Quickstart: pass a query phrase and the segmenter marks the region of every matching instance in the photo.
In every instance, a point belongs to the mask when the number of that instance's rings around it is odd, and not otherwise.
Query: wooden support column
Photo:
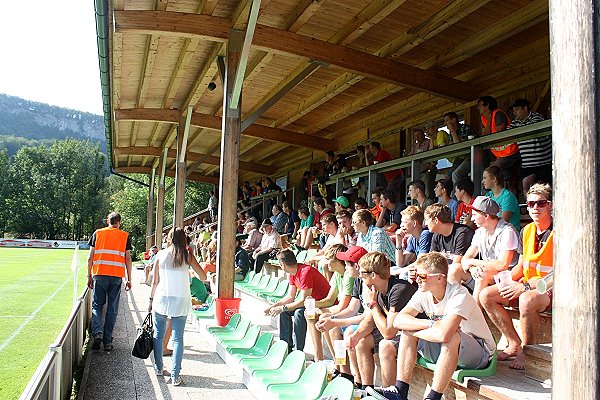
[[[160,169],[160,172],[158,182],[157,200],[156,211],[156,220],[155,239],[155,243],[160,251],[162,243],[162,236],[164,217],[164,205],[165,185],[166,165],[168,150],[168,148],[164,148],[161,156],[160,156],[158,165]]]
[[[148,205],[147,212],[146,240],[146,250],[148,250],[155,242],[152,236],[153,232],[154,203],[155,203],[154,193],[155,189],[155,179],[156,169],[153,167],[150,180],[149,191]]]
[[[600,178],[598,170],[600,142],[600,50],[599,46],[600,13],[599,2],[590,0],[549,0],[550,24],[550,54],[552,98],[554,189],[554,270],[553,311],[552,398],[563,400],[590,400],[600,398],[600,376],[597,369],[600,363],[599,284],[600,237],[599,232],[600,210]]]
[[[220,170],[220,181],[218,211],[218,241],[217,254],[218,298],[232,298],[234,293],[234,274],[236,230],[235,222],[236,218],[240,142],[241,138],[241,98],[236,108],[231,108],[231,104],[236,74],[239,64],[244,35],[244,31],[232,30],[227,45],[227,55],[225,65],[225,74],[222,127]]]
[[[189,131],[189,126],[191,118],[191,106],[188,110],[187,117],[182,115],[177,130],[177,152],[175,182],[174,213],[173,220],[173,226],[183,228],[185,213],[184,209],[185,203],[185,188],[187,172],[186,167],[186,162],[187,142]]]

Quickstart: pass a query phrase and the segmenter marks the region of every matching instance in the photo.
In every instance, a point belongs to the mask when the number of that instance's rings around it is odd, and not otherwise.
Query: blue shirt
[[[452,221],[455,221],[459,203],[456,199],[451,198],[447,205],[450,209],[452,214]]]
[[[362,247],[369,252],[376,251],[384,253],[389,259],[392,265],[395,265],[395,247],[392,241],[386,232],[381,228],[374,226],[370,226],[368,231],[366,234],[358,233],[357,247],[358,246]]]
[[[504,188],[503,188],[498,197],[494,197],[494,195],[492,191],[487,192],[485,196],[490,198],[497,202],[500,207],[501,211],[497,214],[500,219],[502,212],[507,211],[512,212],[509,222],[513,225],[518,233],[521,229],[520,222],[520,213],[518,201],[515,195],[510,191]]]
[[[407,252],[416,254],[417,258],[421,254],[428,253],[430,250],[432,237],[433,235],[428,229],[424,229],[421,233],[418,240],[412,236],[409,238],[407,246],[405,251]]]

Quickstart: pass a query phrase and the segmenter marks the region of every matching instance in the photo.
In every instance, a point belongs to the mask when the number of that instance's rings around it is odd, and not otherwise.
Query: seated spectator
[[[505,130],[511,124],[511,120],[503,111],[499,109],[495,98],[491,96],[484,96],[479,99],[477,107],[481,115],[481,120],[483,128],[482,135],[486,135],[500,132]],[[501,171],[502,183],[509,181],[513,174],[516,167],[520,165],[521,159],[517,143],[512,143],[494,147],[490,150],[497,159],[490,164],[499,167]],[[515,187],[512,192],[516,192]]]
[[[244,195],[244,199],[247,200],[251,197],[252,197],[252,187],[251,187],[249,182],[248,181],[244,181],[242,186],[242,190]]]
[[[283,211],[282,207],[277,204],[272,206],[272,215],[270,219],[273,225],[273,227],[280,235],[285,233],[285,228],[287,221],[287,215]]]
[[[384,230],[373,225],[373,218],[370,212],[366,210],[359,210],[354,213],[352,217],[352,224],[358,233],[357,247],[358,246],[362,247],[370,252],[375,251],[381,252],[387,256],[393,264],[395,262],[395,247],[391,239]]]
[[[413,203],[411,204],[418,206],[423,212],[429,205],[434,204],[434,201],[426,196],[426,187],[424,182],[420,180],[416,180],[409,183],[408,191],[411,199]],[[430,187],[434,188],[433,183]]]
[[[501,287],[497,284],[481,291],[480,301],[490,318],[507,339],[508,343],[506,349],[498,354],[498,359],[502,361],[512,357],[516,357],[509,367],[515,369],[525,369],[525,356],[523,352],[523,346],[534,343],[535,334],[540,322],[539,313],[552,308],[552,290],[542,294],[535,290],[537,281],[553,271],[553,229],[552,206],[552,188],[546,184],[533,184],[527,194],[528,212],[533,221],[520,232],[521,237],[517,251],[520,255],[518,265],[511,270],[514,283],[508,286]],[[504,306],[519,307],[522,339],[515,329],[510,315]]]
[[[521,156],[521,167],[522,185],[523,193],[527,193],[530,186],[537,182],[552,182],[552,135],[547,136],[525,140],[518,143]],[[511,107],[514,117],[507,129],[511,129],[543,121],[543,116],[538,113],[531,111],[530,102],[526,99],[517,99]]]
[[[300,224],[297,237],[296,238],[296,246],[302,250],[305,249],[303,246],[306,241],[307,241],[306,236],[309,232],[309,228],[313,226],[314,216],[310,212],[307,207],[301,207],[298,211],[298,215],[300,219]]]
[[[157,246],[152,245],[149,250],[149,254],[148,263],[145,263],[144,266],[145,279],[143,279],[140,283],[151,285],[153,275],[151,275],[153,266],[157,255],[158,254],[158,250]]]
[[[334,210],[336,214],[344,210],[347,210],[349,206],[349,200],[344,196],[340,196],[338,197],[332,201],[334,204]]]
[[[322,361],[324,358],[322,341],[323,337],[322,332],[317,327],[317,323],[322,315],[327,316],[337,314],[346,308],[350,302],[354,282],[354,278],[349,274],[345,273],[345,264],[334,256],[339,252],[347,251],[346,246],[339,244],[335,244],[327,249],[324,254],[328,262],[328,265],[331,276],[329,280],[330,289],[327,295],[322,299],[316,301],[316,318],[311,319],[307,319],[308,331],[311,337],[315,351],[315,361]],[[333,342],[330,341],[329,335],[325,335],[326,341],[332,354],[333,352]]]
[[[469,227],[475,231],[476,227],[471,218],[472,210],[469,206],[473,203],[474,199],[473,195],[474,189],[474,183],[468,178],[459,179],[455,184],[455,190],[454,190],[456,199],[460,202],[456,213],[455,222],[469,226]]]
[[[437,172],[436,162],[420,162],[420,181],[423,182],[423,188],[422,192],[427,199],[434,199],[434,183]],[[425,131],[421,128],[415,128],[414,131],[415,143],[409,155],[414,155],[424,151],[428,151],[432,145],[432,141],[425,136]],[[427,207],[422,207],[423,210]]]
[[[383,188],[378,187],[373,190],[371,196],[372,201],[374,206],[373,207],[369,209],[373,217],[374,221],[378,221],[379,217],[381,214],[383,210],[381,204],[381,196],[384,190]]]
[[[444,257],[436,253],[429,253],[417,261],[417,279],[420,289],[394,319],[394,328],[402,330],[397,359],[397,380],[393,386],[382,390],[386,399],[407,400],[412,373],[418,355],[437,364],[429,392],[424,398],[439,400],[446,389],[456,368],[481,369],[487,367],[496,349],[495,341],[480,309],[474,299],[463,286],[447,282],[448,265]],[[419,313],[425,313],[429,319],[416,318]]]
[[[244,280],[247,273],[251,267],[251,264],[248,253],[242,246],[242,238],[247,235],[236,235],[235,263],[235,275],[234,280],[239,281]]]
[[[445,205],[450,208],[452,215],[452,219],[453,221],[456,217],[458,206],[458,201],[451,198],[452,191],[453,187],[451,179],[441,179],[436,182],[435,191],[436,196],[439,200],[438,202]]]
[[[336,154],[332,151],[326,151],[325,154],[325,164],[323,177],[327,178],[330,176],[338,174],[342,172],[342,169],[345,165],[345,159]]]
[[[336,241],[341,244],[347,247],[356,246],[358,238],[358,234],[352,225],[352,213],[348,210],[344,210],[336,214],[338,225],[338,231]]]
[[[300,207],[308,207],[308,202],[310,190],[309,186],[309,182],[311,178],[311,174],[310,171],[305,171],[299,185],[299,189]]]
[[[245,242],[242,246],[248,253],[252,253],[256,248],[260,246],[263,235],[258,229],[258,221],[253,217],[248,219],[245,225],[244,232],[242,232],[248,235]]]
[[[359,197],[354,201],[354,210],[356,211],[362,209],[366,209],[368,208],[368,204],[365,198]]]
[[[299,230],[300,226],[300,219],[298,213],[293,209],[288,201],[284,201],[282,205],[283,212],[286,216],[286,224],[284,228],[284,233],[287,234],[290,239],[295,238]]]
[[[436,148],[443,147],[452,143],[451,138],[448,133],[443,130],[438,130],[438,123],[435,121],[429,121],[426,127],[428,135],[430,139],[430,150]]]
[[[406,208],[406,204],[398,200],[395,192],[387,190],[381,195],[381,203],[383,211],[378,220],[376,226],[385,230],[388,234],[392,235],[395,233],[399,226],[401,218],[401,212]]]
[[[330,287],[325,277],[315,269],[305,264],[298,264],[295,256],[291,250],[283,250],[276,256],[282,268],[289,276],[290,291],[287,296],[269,307],[264,311],[265,315],[279,316],[280,339],[288,343],[288,352],[293,351],[294,347],[298,350],[303,351],[305,342],[307,326],[304,311],[304,301],[309,295],[318,301],[323,299],[329,293]]]
[[[412,263],[417,259],[430,251],[432,234],[428,229],[423,227],[424,219],[424,214],[418,206],[408,206],[402,213],[400,229],[396,233],[396,267],[405,267]],[[392,273],[395,275],[400,275],[401,278],[408,280],[409,276],[408,269],[402,268]]]
[[[461,261],[462,267],[452,268],[448,276],[449,281],[463,284],[473,291],[474,298],[479,302],[479,294],[482,289],[493,283],[493,276],[502,271],[512,268],[518,262],[518,256],[516,251],[518,244],[517,234],[512,225],[497,217],[499,206],[494,200],[483,196],[478,196],[473,203],[473,220],[478,227],[474,235],[470,246]]]
[[[251,197],[259,196],[263,194],[263,187],[261,182],[260,181],[256,181],[254,186],[254,190],[251,194]]]
[[[366,149],[364,145],[358,145],[356,148],[356,157],[355,161],[352,165],[351,167],[353,170],[362,168],[368,165],[367,162],[367,158]]]
[[[263,234],[260,245],[256,248],[252,254],[252,260],[254,264],[254,271],[259,274],[264,264],[264,262],[273,257],[272,251],[283,248],[280,235],[273,227],[272,223],[269,219],[265,219],[262,224],[261,229],[263,230]]]
[[[467,226],[458,223],[452,222],[450,208],[440,204],[435,204],[427,208],[424,215],[425,219],[425,224],[433,234],[431,243],[430,252],[438,252],[445,256],[451,268],[461,268],[461,264],[462,258],[469,248],[471,244],[474,233],[474,231]]]
[[[449,112],[443,115],[445,125],[450,133],[451,145],[475,138],[477,136],[475,131],[468,125],[463,123],[459,123],[458,115],[454,112]],[[452,171],[452,182],[455,183],[460,179],[467,178],[471,170],[471,161],[470,154],[467,154],[456,157],[447,159],[453,164]]]
[[[330,208],[326,208],[325,200],[322,198],[316,198],[313,203],[313,208],[315,212],[314,217],[314,221],[313,226],[309,228],[309,229],[304,237],[305,241],[299,246],[305,249],[309,249],[310,247],[321,232],[322,227],[321,220],[324,216],[332,213],[334,211]]]
[[[404,177],[403,172],[401,168],[395,170],[383,172],[382,174],[386,181],[387,185],[386,190],[392,191],[396,193],[402,193],[403,189],[402,184],[404,181]],[[381,148],[381,144],[378,142],[372,142],[370,145],[369,150],[373,157],[369,164],[375,164],[393,160],[389,153]]]
[[[485,195],[495,201],[499,205],[500,209],[498,216],[505,220],[506,222],[510,222],[517,231],[517,232],[521,230],[520,221],[520,213],[518,201],[514,193],[503,187],[499,168],[495,166],[490,166],[484,170],[482,183],[485,189],[489,190]]]
[[[342,339],[342,334],[348,335],[355,331],[364,316],[362,307],[372,301],[373,295],[368,287],[364,286],[362,280],[359,276],[358,267],[358,262],[367,252],[364,248],[356,246],[352,246],[345,252],[339,252],[335,254],[336,259],[345,262],[345,273],[353,277],[354,281],[352,293],[352,297],[347,307],[340,311],[334,314],[322,314],[315,326],[319,331],[327,333],[331,342]],[[355,382],[356,386],[360,388],[362,384],[355,353],[354,351],[349,351],[349,356],[350,364],[336,366],[341,376]],[[333,375],[338,375],[335,371]],[[364,302],[367,297],[368,301]]]
[[[359,262],[359,272],[364,284],[370,288],[376,295],[365,311],[365,316],[355,331],[347,337],[348,348],[356,350],[362,385],[367,386],[373,386],[374,374],[374,354],[378,353],[381,366],[381,376],[382,382],[385,387],[393,385],[396,380],[396,372],[394,368],[400,335],[398,329],[393,326],[394,320],[398,312],[403,309],[417,290],[417,286],[390,274],[390,262],[385,254],[378,252],[370,252],[361,258]]]
[[[307,260],[306,263],[316,267],[318,265],[320,271],[325,273],[326,278],[330,278],[328,271],[325,253],[327,249],[337,243],[338,243],[338,224],[336,216],[333,214],[328,214],[323,217],[322,223],[323,229],[323,235],[327,237],[323,248],[319,250],[316,254]]]
[[[273,181],[270,177],[265,177],[263,180],[263,184],[264,190],[263,188],[263,193],[276,192],[281,192],[283,191],[281,187],[274,182]]]

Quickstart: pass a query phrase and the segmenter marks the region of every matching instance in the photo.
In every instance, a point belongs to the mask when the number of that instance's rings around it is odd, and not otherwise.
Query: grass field
[[[48,346],[54,342],[65,324],[73,306],[73,274],[71,270],[71,263],[74,250],[55,249],[0,248],[0,399],[17,399],[24,389],[41,361],[48,351]],[[87,251],[79,250],[80,265],[77,294],[81,294],[86,283],[87,270],[86,265]]]

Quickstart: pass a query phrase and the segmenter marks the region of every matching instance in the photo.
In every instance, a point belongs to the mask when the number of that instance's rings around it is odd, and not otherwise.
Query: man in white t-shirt
[[[424,399],[439,400],[446,389],[456,368],[479,369],[487,367],[496,349],[494,340],[480,308],[464,286],[449,283],[447,279],[448,265],[446,258],[437,252],[424,255],[416,261],[418,290],[407,304],[394,319],[394,327],[402,331],[397,360],[397,379],[396,384],[377,392],[369,389],[366,391],[381,399],[408,400],[409,386],[417,355],[437,364],[430,390]],[[429,319],[417,318],[418,313],[425,313]]]
[[[483,196],[478,196],[471,205],[473,221],[478,228],[475,233],[469,248],[461,260],[461,265],[453,265],[449,270],[448,280],[453,283],[462,283],[473,292],[473,296],[479,304],[479,292],[494,282],[493,278],[498,272],[507,270],[517,264],[518,260],[518,237],[514,227],[503,219],[496,217],[501,208],[493,199]]]

